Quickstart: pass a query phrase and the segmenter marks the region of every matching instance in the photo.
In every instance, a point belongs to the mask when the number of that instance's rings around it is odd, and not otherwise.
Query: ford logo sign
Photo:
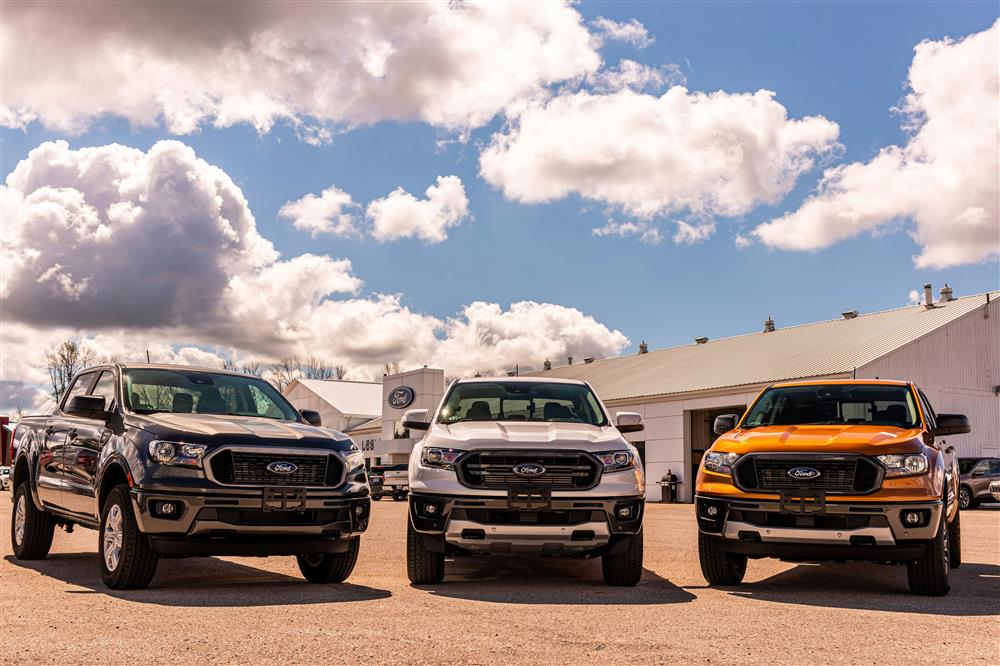
[[[536,477],[545,473],[546,469],[541,465],[530,463],[523,463],[517,465],[512,468],[514,474],[521,477]]]
[[[822,473],[818,470],[810,467],[797,467],[788,470],[787,475],[792,478],[798,480],[811,480],[820,477]]]
[[[406,386],[402,386],[392,390],[389,394],[387,401],[388,405],[396,409],[404,409],[413,403],[416,394],[412,388]]]
[[[267,465],[267,470],[275,474],[285,475],[292,474],[298,470],[298,466],[293,463],[284,461],[276,461]]]

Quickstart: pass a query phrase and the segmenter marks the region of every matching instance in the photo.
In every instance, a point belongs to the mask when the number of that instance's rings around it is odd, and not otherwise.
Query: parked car
[[[713,427],[721,435],[705,455],[697,479],[697,514],[700,562],[704,576],[713,585],[737,585],[744,577],[748,558],[773,557],[795,560],[860,560],[907,563],[909,589],[916,594],[945,595],[950,590],[949,571],[961,564],[958,464],[944,438],[971,431],[967,417],[956,414],[936,414],[922,392],[912,383],[868,380],[842,380],[775,384],[762,392],[744,415],[718,416]]]
[[[407,463],[372,466],[373,475],[378,478],[377,484],[372,486],[372,499],[378,501],[384,496],[389,495],[396,501],[405,501],[408,491],[408,467]]]
[[[1000,479],[991,482],[989,487],[989,491],[992,498],[994,502],[1000,502]]]
[[[249,375],[181,366],[115,364],[89,368],[76,376],[52,415],[22,418],[14,436],[12,539],[14,555],[21,560],[43,559],[50,549],[55,526],[98,529],[101,573],[105,584],[114,589],[143,588],[153,579],[159,557],[205,555],[294,555],[304,576],[312,583],[343,582],[353,570],[371,509],[363,456],[347,436],[322,427],[317,412],[298,411],[267,382]]]
[[[8,466],[0,466],[0,490],[4,490],[8,489],[10,481],[11,472],[11,468]]]
[[[371,494],[371,499],[374,501],[380,501],[384,493],[383,483],[384,479],[381,469],[377,466],[374,466],[369,469],[368,478]]]
[[[409,468],[410,501],[407,540],[407,570],[410,581],[419,584],[438,583],[444,578],[446,556],[516,553],[589,557],[601,556],[604,582],[613,585],[637,585],[642,572],[643,546],[644,475],[637,451],[621,434],[643,429],[642,418],[635,413],[619,413],[614,422],[588,383],[567,380],[504,377],[459,380],[451,385],[434,415],[422,408],[404,413],[403,427],[427,432],[412,452]]]
[[[983,500],[988,502],[994,500],[990,490],[991,483],[1000,479],[1000,458],[959,458],[960,477],[959,500],[962,509],[975,509]]]

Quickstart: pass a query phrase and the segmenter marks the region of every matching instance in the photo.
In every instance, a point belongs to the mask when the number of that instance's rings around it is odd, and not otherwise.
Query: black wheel
[[[348,578],[355,568],[360,548],[360,537],[352,538],[348,550],[342,553],[327,553],[299,555],[297,561],[300,571],[309,582],[319,584],[344,582]]]
[[[25,480],[17,488],[13,498],[14,506],[11,522],[11,541],[14,555],[21,560],[33,560],[45,558],[51,547],[56,523],[52,516],[36,507],[31,496],[29,481]]]
[[[444,579],[445,567],[444,554],[431,551],[426,548],[419,532],[414,529],[408,518],[407,523],[407,574],[412,584],[434,584],[439,583]]]
[[[404,493],[394,493],[393,496],[393,500],[398,502],[400,501],[404,501],[406,498],[406,494]]]
[[[960,567],[962,561],[961,550],[961,527],[960,523],[961,509],[956,514],[952,522],[948,524],[949,537],[949,563],[952,570]]]
[[[383,498],[381,494],[372,494],[371,499],[374,501],[379,501]]]
[[[969,487],[962,485],[959,490],[959,506],[961,510],[975,509],[979,504],[979,502],[975,500]]]
[[[609,585],[616,586],[635,586],[641,578],[643,566],[643,532],[641,531],[630,538],[628,545],[621,553],[602,556],[602,571],[604,582]]]
[[[698,541],[700,566],[704,577],[712,585],[724,585],[728,586],[737,585],[742,581],[746,571],[747,561],[747,556],[723,551],[714,539],[700,532]]]
[[[909,588],[912,593],[931,596],[946,596],[950,590],[949,574],[950,570],[950,532],[946,519],[946,510],[943,509],[937,534],[931,542],[926,545],[924,553],[919,559],[908,563],[907,568]]]
[[[113,589],[140,589],[145,587],[151,582],[157,568],[158,556],[151,548],[148,537],[139,530],[135,517],[130,496],[129,487],[125,484],[120,484],[111,491],[102,509],[99,543],[102,579],[107,586]]]

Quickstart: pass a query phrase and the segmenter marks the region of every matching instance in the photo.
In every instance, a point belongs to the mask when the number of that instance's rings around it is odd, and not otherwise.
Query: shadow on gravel
[[[905,565],[891,566],[865,563],[803,564],[761,581],[724,589],[734,596],[765,601],[818,607],[914,613],[950,616],[986,616],[1000,613],[1000,565],[967,563],[951,571],[951,591],[947,597],[928,597],[911,594],[908,589]]]
[[[101,594],[140,603],[184,607],[246,607],[297,604],[312,604],[375,600],[391,597],[391,591],[346,583],[325,585],[310,584],[303,579],[214,558],[188,558],[180,560],[160,560],[156,575],[148,589],[119,591],[108,589],[101,580],[97,553],[61,553],[36,561],[20,561],[9,555],[4,558],[11,565],[32,570],[87,590],[67,590],[67,594]]]
[[[696,597],[646,568],[637,587],[614,587],[604,584],[599,560],[581,560],[562,558],[491,556],[472,556],[447,560],[445,581],[441,584],[412,586],[417,589],[427,590],[436,596],[498,603],[527,604],[620,605],[657,605],[690,602]]]

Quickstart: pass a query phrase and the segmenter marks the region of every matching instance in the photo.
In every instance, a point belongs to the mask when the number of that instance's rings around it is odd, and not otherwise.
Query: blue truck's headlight
[[[208,449],[208,445],[172,442],[159,440],[154,440],[148,443],[148,451],[151,458],[159,464],[197,467],[202,467],[202,461]]]
[[[360,468],[365,465],[365,459],[363,454],[359,451],[348,451],[342,453],[346,468],[349,473]]]
[[[596,453],[594,455],[602,464],[605,472],[611,472],[629,469],[635,466],[635,457],[629,450],[618,450]]]

